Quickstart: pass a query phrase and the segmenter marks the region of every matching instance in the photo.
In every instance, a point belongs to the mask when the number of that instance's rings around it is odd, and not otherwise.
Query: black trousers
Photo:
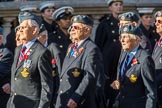
[[[6,108],[6,105],[10,95],[8,94],[0,94],[0,108]]]

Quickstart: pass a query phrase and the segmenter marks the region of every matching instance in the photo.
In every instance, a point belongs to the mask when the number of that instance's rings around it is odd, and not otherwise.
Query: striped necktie
[[[26,46],[23,46],[20,51],[20,54],[18,60],[17,67],[19,65],[24,58],[25,50],[26,50]]]

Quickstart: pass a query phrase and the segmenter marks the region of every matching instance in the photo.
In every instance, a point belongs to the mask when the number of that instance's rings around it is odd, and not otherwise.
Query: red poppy
[[[133,66],[134,65],[138,63],[138,61],[135,57],[132,61]]]
[[[28,55],[25,54],[24,56],[24,60],[27,60],[28,59]]]
[[[52,64],[56,64],[56,62],[55,58],[52,58],[51,62]]]

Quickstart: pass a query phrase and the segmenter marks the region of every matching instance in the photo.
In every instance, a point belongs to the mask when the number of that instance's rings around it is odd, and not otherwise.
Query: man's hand
[[[112,88],[116,90],[119,90],[120,86],[120,82],[117,80],[115,80],[111,85]]]
[[[77,106],[77,104],[74,100],[70,99],[69,100],[67,106],[70,108],[76,108]]]
[[[2,87],[3,91],[7,94],[10,94],[11,90],[10,84],[8,83],[4,84]]]

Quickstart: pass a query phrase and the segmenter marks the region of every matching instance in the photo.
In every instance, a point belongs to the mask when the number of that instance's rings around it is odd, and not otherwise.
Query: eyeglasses
[[[162,20],[155,20],[155,24],[156,23],[162,24]]]
[[[71,29],[79,30],[82,29],[78,26],[71,26]]]

